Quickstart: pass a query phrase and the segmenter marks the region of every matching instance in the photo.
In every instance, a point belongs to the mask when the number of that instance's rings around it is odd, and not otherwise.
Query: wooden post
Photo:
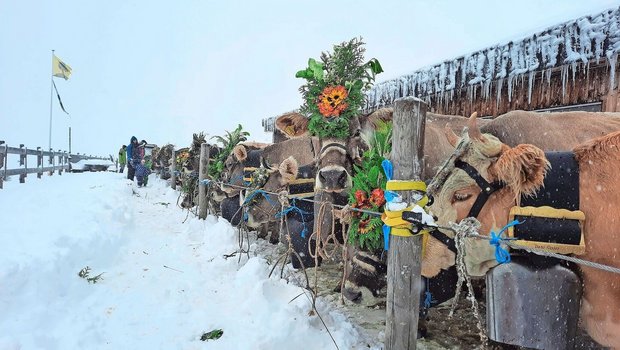
[[[63,165],[63,154],[61,150],[59,148],[58,153],[58,163],[59,167],[58,172],[59,175],[62,175],[64,163]]]
[[[201,146],[200,158],[199,169],[199,195],[198,199],[199,209],[199,219],[206,219],[207,215],[207,208],[208,206],[206,192],[206,185],[202,183],[207,177],[209,166],[209,162],[210,152],[209,147],[207,143],[202,143]]]
[[[37,168],[42,169],[43,165],[43,152],[41,148],[42,147],[37,147]],[[37,178],[41,178],[43,174],[42,170],[40,170],[37,174]]]
[[[19,182],[21,183],[25,183],[25,179],[27,175],[27,148],[24,147],[24,144],[20,144],[20,157],[19,164],[20,166],[24,166],[24,171],[19,177]]]
[[[417,329],[418,322],[421,284],[421,264],[422,236],[405,237],[391,235],[388,259],[385,349],[392,350],[416,349]],[[425,122],[427,105],[422,101],[413,97],[405,97],[394,101],[393,125],[392,160],[394,168],[394,180],[419,180],[421,176],[423,167],[423,151]],[[400,193],[406,202],[414,202],[412,191],[405,191]]]
[[[171,177],[171,187],[176,190],[176,152],[173,148],[172,153],[172,155],[170,167]]]
[[[4,174],[0,176],[0,189],[4,188],[3,187],[3,182],[6,178],[6,159],[8,155],[7,149],[8,145],[5,144],[5,141],[0,140],[0,169],[4,168]]]
[[[54,155],[53,148],[52,150],[50,147],[48,156],[49,162],[49,164],[52,168],[52,170],[50,170],[48,175],[50,175],[50,176],[54,174]]]

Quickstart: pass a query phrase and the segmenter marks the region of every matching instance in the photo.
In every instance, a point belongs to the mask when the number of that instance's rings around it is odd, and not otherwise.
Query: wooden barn
[[[575,110],[590,111],[620,112],[620,100],[618,96],[618,54],[620,50],[620,7],[594,15],[583,17],[557,25],[523,39],[491,47],[406,74],[397,78],[379,83],[367,93],[366,112],[391,105],[395,99],[407,96],[415,96],[427,101],[430,112],[442,114],[468,116],[476,110],[480,116],[496,116],[512,110],[551,111],[571,111]],[[265,132],[274,132],[275,117],[262,119]]]
[[[518,41],[491,47],[428,67],[376,85],[369,91],[366,109],[369,111],[392,104],[395,99],[406,96],[415,96],[426,101],[430,111],[441,114],[469,116],[474,110],[483,116],[496,116],[512,110],[557,111],[577,110],[614,112],[620,110],[617,76],[618,70],[617,60],[620,49],[620,8],[593,15],[583,17],[554,26]]]

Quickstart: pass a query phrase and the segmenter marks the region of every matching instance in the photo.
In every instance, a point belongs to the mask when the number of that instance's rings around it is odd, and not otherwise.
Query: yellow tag
[[[426,185],[423,181],[401,180],[388,180],[386,186],[386,190],[401,191],[413,190],[417,191],[426,192]]]

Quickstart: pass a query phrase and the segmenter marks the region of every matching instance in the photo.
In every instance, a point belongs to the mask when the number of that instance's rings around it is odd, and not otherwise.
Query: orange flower
[[[348,97],[348,93],[344,86],[339,85],[337,86],[329,86],[324,89],[319,97],[318,107],[321,114],[325,117],[339,116],[349,105],[343,101]]]
[[[382,189],[379,188],[375,189],[371,192],[370,200],[374,205],[379,206],[377,207],[381,206],[386,203],[385,202],[384,193]]]
[[[362,204],[367,201],[366,194],[363,190],[357,190],[354,195],[357,203],[360,204]]]
[[[358,227],[358,230],[360,234],[365,234],[369,233],[372,229],[371,225],[369,225],[370,223],[370,219],[366,219],[364,220],[360,220]]]

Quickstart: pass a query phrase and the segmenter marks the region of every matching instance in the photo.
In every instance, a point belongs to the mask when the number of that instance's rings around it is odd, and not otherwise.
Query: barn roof
[[[618,53],[620,49],[620,8],[615,8],[595,15],[583,17],[554,26],[518,41],[512,41],[506,44],[494,46],[406,74],[398,78],[376,84],[367,94],[367,110],[371,110],[392,104],[395,99],[406,96],[417,96],[431,103],[431,96],[436,99],[450,99],[454,91],[466,88],[472,93],[481,91],[484,98],[490,98],[492,84],[498,84],[496,91],[501,91],[502,84],[508,84],[508,99],[512,93],[512,88],[527,75],[529,79],[528,96],[531,96],[533,76],[539,71],[549,79],[553,70],[562,69],[562,80],[568,80],[569,68],[572,68],[573,79],[578,65],[582,64],[587,69],[591,62],[605,61],[614,69],[610,70],[610,83],[613,88]],[[498,93],[497,100],[502,97]]]

